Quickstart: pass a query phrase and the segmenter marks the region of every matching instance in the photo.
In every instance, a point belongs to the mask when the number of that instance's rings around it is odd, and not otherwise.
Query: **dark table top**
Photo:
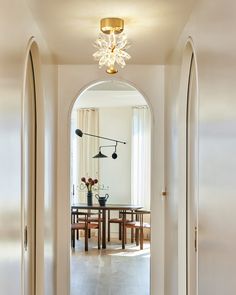
[[[104,210],[133,210],[140,209],[143,207],[141,206],[129,204],[111,204],[107,203],[105,206],[101,206],[98,204],[94,204],[91,206],[86,205],[88,204],[83,204],[77,203],[79,204],[72,204],[71,207],[73,209],[94,209],[99,210],[97,209]]]

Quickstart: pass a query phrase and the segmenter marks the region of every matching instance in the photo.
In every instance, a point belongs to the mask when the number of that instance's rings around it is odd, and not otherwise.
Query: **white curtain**
[[[132,143],[131,176],[131,200],[133,204],[140,205],[146,209],[150,209],[150,179],[151,175],[150,170],[150,161],[151,139],[151,133],[150,110],[146,105],[141,107],[133,107],[132,132]]]
[[[72,111],[71,122],[71,168],[70,166],[71,172],[71,192],[72,200],[71,198],[72,203],[77,202],[78,202],[77,198],[77,194],[76,189],[78,186],[78,159],[78,154],[77,149],[78,149],[77,145],[78,141],[78,137],[75,135],[75,131],[77,128],[77,111],[75,110]]]
[[[81,177],[84,177],[98,178],[99,164],[98,159],[93,158],[99,151],[99,142],[98,138],[90,136],[83,135],[83,138],[78,137],[78,184],[81,184]],[[77,123],[78,129],[81,129],[85,133],[87,133],[95,135],[99,135],[99,114],[97,109],[78,109],[77,114]],[[81,192],[80,187],[79,188],[79,197],[81,202],[85,201],[86,194],[86,190]]]

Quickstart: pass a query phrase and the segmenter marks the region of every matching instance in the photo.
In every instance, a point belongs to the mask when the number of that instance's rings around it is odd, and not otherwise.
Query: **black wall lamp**
[[[118,143],[126,144],[126,142],[121,141],[114,139],[109,138],[100,136],[87,133],[83,132],[79,129],[76,129],[75,132],[79,137],[83,137],[81,136],[86,135],[90,136],[107,140],[115,142],[115,145],[100,146],[99,149],[99,153],[92,158],[107,158],[107,156],[103,154],[102,155],[101,149],[107,147],[114,147],[115,149],[115,150],[112,155],[112,158],[115,159],[117,158],[117,154],[116,151]]]
[[[112,158],[115,159],[118,157],[116,151],[117,143],[117,141],[115,145],[111,145],[101,146],[99,148],[99,153],[92,158],[107,158],[107,156],[103,154],[102,155],[101,148],[114,147],[115,147],[115,150],[112,155]]]

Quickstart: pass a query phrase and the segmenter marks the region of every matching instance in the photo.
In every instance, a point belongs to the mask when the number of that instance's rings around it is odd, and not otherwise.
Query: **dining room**
[[[70,169],[71,203],[71,240],[70,295],[81,293],[86,294],[150,294],[150,216],[151,148],[151,113],[146,101],[141,93],[127,83],[116,81],[106,81],[92,86],[82,93],[75,101],[71,115],[71,165]]]

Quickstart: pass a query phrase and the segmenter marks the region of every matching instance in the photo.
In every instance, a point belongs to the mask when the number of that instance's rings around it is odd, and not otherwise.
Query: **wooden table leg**
[[[126,213],[125,215],[126,211],[123,211],[122,218],[123,219],[122,224],[122,249],[125,249],[125,240],[126,234],[125,223]]]
[[[102,210],[102,248],[105,249],[106,249],[106,210]]]

